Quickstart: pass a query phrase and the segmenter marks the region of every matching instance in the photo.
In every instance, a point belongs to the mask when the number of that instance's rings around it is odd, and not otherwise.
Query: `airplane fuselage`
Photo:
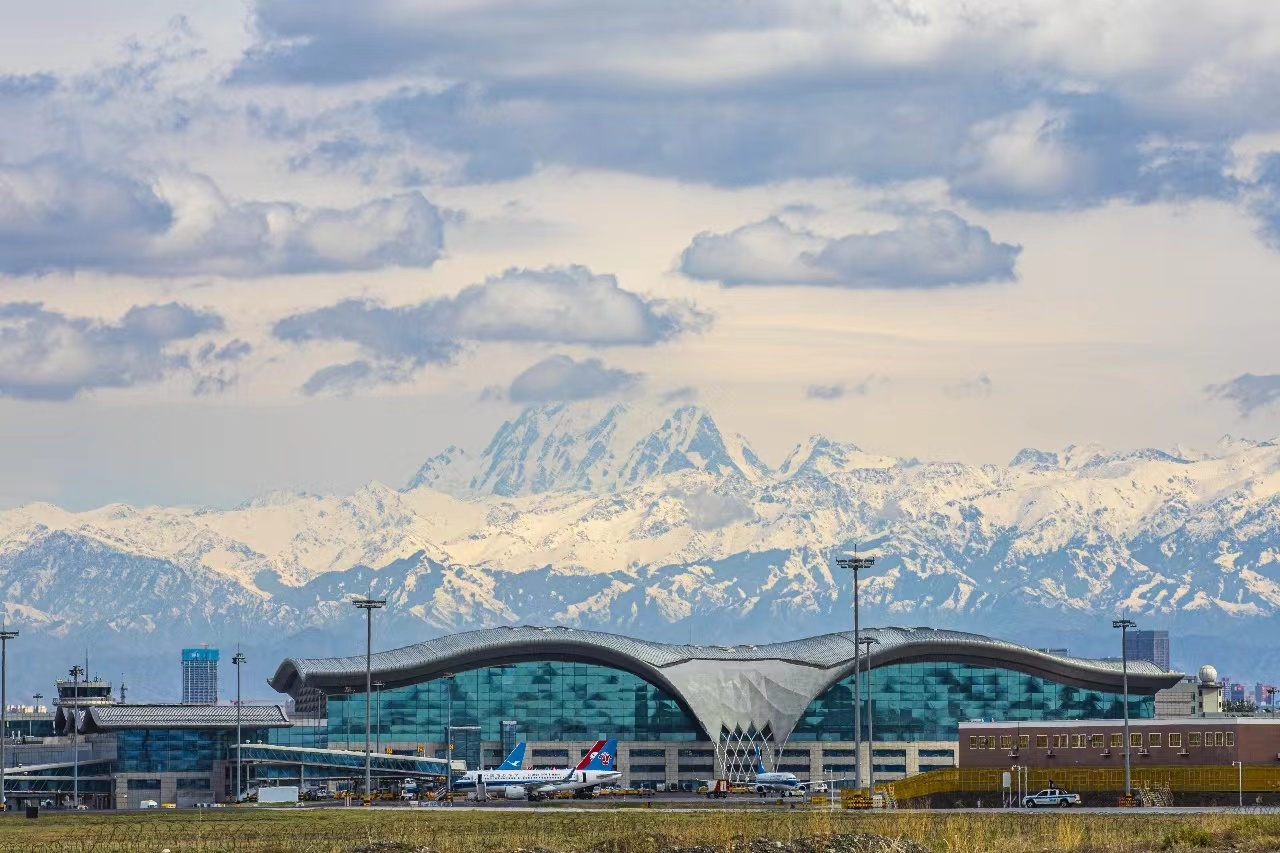
[[[470,771],[462,778],[454,781],[454,790],[471,790],[482,784],[489,788],[524,787],[532,792],[541,793],[577,790],[616,783],[621,779],[622,773],[614,771],[548,769],[529,770],[503,770]]]
[[[754,782],[756,793],[763,793],[770,790],[786,791],[794,789],[804,784],[793,774],[788,772],[763,772],[757,774]]]

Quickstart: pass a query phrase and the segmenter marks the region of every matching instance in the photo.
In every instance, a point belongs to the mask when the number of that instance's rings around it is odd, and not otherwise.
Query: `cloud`
[[[308,208],[293,204],[237,201],[226,198],[208,177],[182,172],[143,176],[49,155],[20,165],[0,166],[0,272],[20,275],[84,269],[148,276],[199,274],[249,276],[371,269],[393,265],[429,267],[442,251],[442,218],[439,211],[417,191],[379,199],[351,208]]]
[[[842,398],[848,393],[849,389],[843,384],[834,384],[832,385],[812,385],[807,388],[806,392],[806,396],[812,399],[833,400]]]
[[[1268,152],[1259,157],[1255,169],[1256,175],[1248,185],[1245,194],[1249,208],[1259,221],[1261,237],[1273,248],[1280,251],[1280,152]]]
[[[685,385],[664,391],[658,395],[658,399],[659,403],[664,405],[674,403],[687,403],[696,402],[699,396],[697,388],[691,385]]]
[[[941,177],[958,197],[989,207],[1076,207],[1125,198],[1230,197],[1228,141],[1243,132],[1274,127],[1280,116],[1274,94],[1280,83],[1280,14],[1258,3],[1225,15],[1192,0],[1175,0],[1176,9],[1154,17],[1148,3],[1108,4],[1042,0],[1031,14],[1018,3],[989,5],[978,12],[948,1],[812,5],[780,0],[731,0],[703,8],[673,0],[604,8],[590,0],[558,0],[535,15],[519,0],[409,6],[394,0],[376,0],[347,7],[296,0],[257,0],[254,17],[257,39],[232,78],[242,84],[336,85],[377,79],[394,93],[359,103],[374,116],[382,135],[358,147],[396,140],[433,164],[449,163],[463,181],[505,180],[549,165],[617,170],[720,185],[764,184],[793,179],[840,177],[875,184]],[[299,157],[320,165],[354,156],[345,109]]]
[[[34,73],[30,74],[14,75],[0,74],[0,99],[36,97],[51,94],[58,86],[58,77],[48,73]]]
[[[991,396],[994,388],[993,382],[985,372],[972,379],[945,386],[943,390],[944,394],[955,399],[983,399]]]
[[[634,387],[643,375],[614,368],[608,368],[598,359],[593,358],[577,361],[567,356],[556,355],[539,362],[519,374],[512,382],[507,394],[511,401],[522,404],[561,401],[574,401],[608,396]]]
[[[699,233],[682,254],[680,271],[693,278],[719,281],[727,286],[798,284],[853,288],[922,288],[1013,280],[1020,246],[994,242],[986,229],[970,224],[951,212],[938,212],[906,221],[899,229],[833,238],[794,228],[776,217],[743,226],[727,234]]]
[[[871,374],[860,382],[854,384],[838,383],[826,385],[819,384],[807,386],[806,395],[809,399],[829,400],[837,400],[848,396],[863,397],[871,393],[873,386],[886,384],[890,378],[875,374]]]
[[[353,362],[328,366],[319,370],[308,379],[301,388],[306,395],[329,394],[344,396],[349,395],[361,387],[382,384],[396,384],[407,381],[410,377],[411,371],[396,363],[380,362],[376,363],[362,360]]]
[[[168,352],[168,345],[223,329],[223,319],[219,315],[178,304],[134,306],[117,323],[106,323],[47,310],[39,303],[9,303],[0,305],[0,395],[32,400],[68,400],[87,390],[112,387],[130,387],[160,379],[169,372],[188,367],[188,356]]]
[[[678,498],[683,504],[688,515],[690,526],[698,530],[707,531],[718,529],[738,521],[746,521],[755,518],[755,513],[749,504],[737,496],[717,494],[704,486],[692,492],[677,490],[668,491],[668,495]]]
[[[206,343],[195,353],[191,360],[191,367],[195,375],[193,390],[195,394],[201,396],[222,393],[237,382],[239,378],[237,364],[251,353],[253,348],[248,342],[236,339],[221,345],[212,341]]]
[[[1210,385],[1205,388],[1206,394],[1212,398],[1224,400],[1234,404],[1242,416],[1248,417],[1258,410],[1266,408],[1280,401],[1280,375],[1265,375],[1243,374],[1223,384]]]
[[[280,319],[273,329],[274,337],[288,342],[341,341],[357,344],[377,362],[385,362],[388,369],[376,369],[372,362],[335,366],[344,388],[358,382],[402,381],[406,371],[432,363],[451,363],[465,342],[520,342],[570,344],[604,347],[630,345],[649,346],[703,326],[708,318],[689,306],[644,297],[620,287],[614,275],[596,275],[583,266],[537,270],[513,269],[462,290],[455,296],[394,308],[353,300]],[[315,391],[330,389],[330,379],[313,377],[307,384]]]

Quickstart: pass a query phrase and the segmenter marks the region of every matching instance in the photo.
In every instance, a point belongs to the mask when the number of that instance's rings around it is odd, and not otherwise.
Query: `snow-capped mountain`
[[[1108,619],[1122,608],[1145,626],[1175,630],[1175,661],[1189,668],[1211,654],[1221,669],[1242,677],[1280,670],[1271,640],[1280,606],[1280,444],[1225,440],[1212,450],[1115,452],[1095,447],[1020,451],[1007,466],[902,460],[816,436],[799,445],[775,471],[762,461],[741,436],[725,437],[709,413],[690,404],[659,411],[621,404],[534,406],[509,422],[478,452],[451,447],[425,463],[402,491],[375,483],[344,497],[275,492],[228,509],[109,506],[80,514],[37,503],[0,514],[0,571],[8,620],[42,639],[27,661],[54,669],[30,675],[42,686],[61,669],[61,655],[91,645],[107,667],[129,668],[193,642],[245,643],[264,675],[286,654],[349,653],[361,640],[347,595],[371,592],[390,601],[378,617],[380,646],[391,646],[449,630],[519,621],[577,624],[657,637],[730,641],[777,639],[848,627],[851,579],[832,566],[832,556],[858,545],[879,559],[862,577],[862,602],[869,623],[954,625],[1037,645],[1071,643],[1079,653],[1105,654],[1113,643]]]

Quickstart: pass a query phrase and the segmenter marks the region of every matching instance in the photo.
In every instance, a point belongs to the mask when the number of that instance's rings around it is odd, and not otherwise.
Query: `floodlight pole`
[[[868,752],[868,786],[870,793],[874,798],[874,732],[873,705],[871,683],[871,646],[879,644],[879,640],[870,637],[860,639],[860,645],[866,646],[867,697],[866,702],[867,706]]]
[[[71,726],[73,757],[73,809],[79,806],[78,787],[79,758],[77,737],[78,719],[78,691],[79,677],[86,674],[82,667],[75,665],[69,670],[73,680],[72,728]]]
[[[853,571],[853,605],[854,627],[854,731],[856,763],[855,768],[856,777],[855,786],[858,790],[862,791],[863,763],[861,753],[861,712],[860,675],[860,636],[859,613],[859,571],[864,568],[868,568],[874,564],[874,558],[858,557],[855,545],[853,557],[839,558],[835,561],[839,567]]]
[[[15,630],[10,630],[0,627],[0,811],[7,811],[7,797],[4,786],[5,748],[8,739],[7,722],[7,641],[19,637],[19,632]]]
[[[372,690],[371,667],[372,612],[376,609],[384,608],[387,600],[378,600],[370,598],[362,598],[353,601],[354,606],[365,610],[367,619],[366,668],[366,702],[365,751],[365,793],[364,802],[369,805],[372,801],[371,772],[371,714]]]
[[[1131,797],[1131,769],[1130,746],[1129,717],[1129,702],[1127,672],[1127,629],[1136,628],[1136,623],[1126,618],[1112,621],[1113,628],[1120,628],[1122,635],[1122,677],[1124,733],[1125,785],[1125,791],[1126,797]]]
[[[247,659],[241,652],[237,651],[233,657],[232,662],[236,669],[236,739],[237,743],[236,756],[236,783],[235,802],[240,804],[243,788],[242,763],[242,749],[243,741],[241,728],[242,724],[241,705],[241,668]]]

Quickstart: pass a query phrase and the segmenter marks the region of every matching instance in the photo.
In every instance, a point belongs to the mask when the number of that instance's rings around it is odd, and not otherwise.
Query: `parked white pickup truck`
[[[1023,807],[1030,808],[1048,806],[1055,806],[1065,808],[1081,805],[1081,799],[1079,795],[1054,788],[1049,788],[1023,798]]]

